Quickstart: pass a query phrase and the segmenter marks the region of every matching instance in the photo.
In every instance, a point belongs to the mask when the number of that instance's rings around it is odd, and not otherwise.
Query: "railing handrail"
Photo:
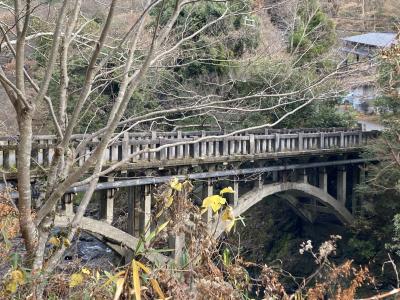
[[[245,131],[245,132],[234,135],[239,136],[251,134],[260,135],[277,134],[294,134],[302,132],[305,133],[317,133],[324,132],[328,133],[341,132],[357,132],[362,130],[358,128],[332,127],[330,128],[311,128],[281,129],[262,129]],[[215,136],[228,134],[235,131],[174,131],[170,132],[158,131],[149,131],[147,132],[129,132],[129,137],[137,137],[168,136],[172,137],[180,135],[185,136]],[[58,136],[51,134],[45,135],[34,135],[32,140],[56,140]],[[18,135],[11,135],[9,136],[0,136],[0,141],[18,141]],[[70,138],[73,140],[80,140],[91,137],[91,134],[75,134]],[[119,134],[120,133],[116,133],[115,136]]]

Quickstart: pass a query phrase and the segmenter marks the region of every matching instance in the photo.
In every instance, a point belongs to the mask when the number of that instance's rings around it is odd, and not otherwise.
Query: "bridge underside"
[[[325,211],[333,214],[345,225],[350,225],[354,220],[353,216],[341,202],[330,195],[322,189],[319,188],[307,183],[289,182],[282,183],[277,183],[255,187],[255,188],[238,199],[238,204],[233,210],[235,216],[243,214],[249,209],[267,197],[275,195],[289,202],[292,207],[300,213],[303,217],[309,221],[313,221],[313,214],[300,205],[296,197],[291,194],[293,191],[295,195],[301,195],[313,199],[322,204]],[[214,236],[219,237],[224,231],[224,223],[213,224],[212,228],[215,232]]]

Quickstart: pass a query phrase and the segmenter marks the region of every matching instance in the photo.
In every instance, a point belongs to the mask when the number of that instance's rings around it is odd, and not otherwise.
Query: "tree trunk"
[[[32,142],[32,111],[24,108],[20,112],[18,115],[18,123],[20,136],[19,140],[17,157],[18,179],[18,186],[19,196],[18,203],[20,226],[21,233],[25,243],[25,247],[28,255],[28,261],[32,262],[35,255],[35,251],[37,246],[37,232],[36,227],[33,221],[31,207],[32,209],[30,175],[30,169]]]

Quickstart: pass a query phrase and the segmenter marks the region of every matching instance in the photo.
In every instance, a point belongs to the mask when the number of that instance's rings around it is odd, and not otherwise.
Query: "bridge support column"
[[[209,196],[213,195],[213,184],[212,179],[208,178],[206,183],[203,184],[203,199],[204,199]],[[207,223],[207,224],[211,224],[212,218],[212,211],[209,207],[207,211],[203,213],[203,221]]]
[[[70,217],[74,215],[73,206],[73,200],[74,194],[70,193],[64,195],[65,211],[65,215],[68,217]]]
[[[341,202],[344,206],[346,203],[346,186],[347,184],[346,179],[347,175],[346,168],[344,167],[339,167],[337,171],[337,200]]]
[[[299,171],[298,169],[297,176],[297,181],[300,183],[308,183],[308,176],[306,170],[307,169],[300,169]]]
[[[168,242],[169,246],[170,249],[174,249],[172,255],[176,263],[179,267],[182,263],[182,257],[185,245],[185,234],[183,233],[179,233],[175,236],[169,236]]]
[[[272,171],[272,180],[274,183],[278,182],[279,176],[278,175],[278,171]]]
[[[326,168],[322,167],[324,168],[319,168],[319,182],[318,187],[323,190],[323,191],[327,193],[328,191],[328,176],[326,170]]]
[[[127,232],[134,236],[139,236],[139,226],[140,204],[140,190],[142,187],[135,186],[132,186],[128,187],[128,213],[127,228]]]
[[[139,224],[140,224],[139,232],[145,236],[147,236],[150,232],[149,228],[150,230],[151,209],[151,198],[152,200],[151,191],[151,185],[145,185],[143,188],[143,193],[141,201],[140,220]]]
[[[114,197],[116,189],[108,189],[100,192],[101,193],[100,204],[100,217],[101,219],[105,219],[107,223],[111,224],[113,220]],[[107,181],[114,181],[114,178],[109,177]]]
[[[358,202],[357,196],[355,191],[355,187],[359,182],[360,178],[360,174],[358,166],[352,166],[352,182],[351,201],[351,207],[353,216],[357,214]]]
[[[233,184],[233,188],[234,192],[233,197],[233,206],[236,207],[238,206],[239,192],[239,183],[237,179],[234,179]]]

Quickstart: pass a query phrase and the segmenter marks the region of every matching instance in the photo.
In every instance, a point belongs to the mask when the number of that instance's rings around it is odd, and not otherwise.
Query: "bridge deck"
[[[359,148],[365,146],[372,138],[376,137],[376,132],[365,132],[358,130],[350,130],[342,129],[334,131],[318,129],[320,130],[306,130],[250,132],[238,135],[228,135],[222,132],[160,132],[138,133],[125,133],[121,135],[116,135],[105,152],[104,157],[105,164],[110,164],[121,161],[125,161],[124,168],[129,169],[150,168],[167,166],[194,165],[217,162],[259,159],[299,155],[333,153],[355,151]],[[35,136],[32,153],[32,167],[46,168],[50,164],[57,141],[55,136]],[[18,138],[5,137],[0,139],[0,169],[10,172],[14,171],[17,166],[16,156],[18,144]],[[98,139],[92,138],[88,135],[74,135],[74,146],[80,149],[76,157],[76,165],[81,165],[88,159],[98,143]]]

